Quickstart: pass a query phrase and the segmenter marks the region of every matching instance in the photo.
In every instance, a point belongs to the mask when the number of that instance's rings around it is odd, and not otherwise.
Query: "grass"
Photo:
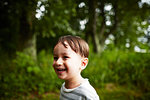
[[[114,84],[110,83],[109,84],[105,84],[105,87],[101,89],[97,89],[97,91],[100,96],[101,100],[150,100],[150,93],[144,93],[139,89],[128,88],[127,86],[115,86]]]
[[[99,95],[101,100],[150,100],[150,93],[141,93],[143,92],[137,89],[134,89],[128,88],[125,86],[119,86],[115,85],[112,83],[107,83],[109,84],[105,84],[103,88],[99,89],[100,88],[96,88],[96,90],[98,94]],[[28,94],[30,95],[24,96],[19,96],[19,98],[5,99],[7,98],[3,99],[0,100],[59,100],[59,90],[58,90],[54,92],[49,92],[41,94],[33,93]]]

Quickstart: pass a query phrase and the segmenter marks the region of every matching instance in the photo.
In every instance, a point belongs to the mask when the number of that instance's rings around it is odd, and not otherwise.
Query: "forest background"
[[[90,46],[90,51],[89,64],[82,74],[85,77],[89,78],[91,83],[97,91],[101,99],[102,100],[150,100],[150,24],[150,0],[0,0],[0,76],[0,100],[59,100],[59,90],[63,81],[58,79],[52,67],[53,58],[52,51],[53,53],[53,48],[58,38],[63,35],[78,35],[87,41]]]

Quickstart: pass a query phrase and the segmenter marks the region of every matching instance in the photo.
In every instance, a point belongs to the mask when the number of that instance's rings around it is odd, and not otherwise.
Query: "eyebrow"
[[[62,53],[62,55],[70,55],[67,53]],[[57,54],[55,53],[53,53],[53,56],[57,56]]]

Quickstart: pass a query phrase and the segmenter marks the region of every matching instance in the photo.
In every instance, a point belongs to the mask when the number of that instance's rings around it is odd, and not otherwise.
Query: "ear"
[[[81,70],[85,69],[88,63],[88,58],[84,58],[83,57],[82,62]]]

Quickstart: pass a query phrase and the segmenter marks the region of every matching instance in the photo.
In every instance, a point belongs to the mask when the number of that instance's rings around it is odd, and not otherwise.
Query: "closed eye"
[[[67,59],[69,58],[69,56],[65,56],[62,58]]]
[[[54,57],[54,60],[58,60],[58,57]]]

